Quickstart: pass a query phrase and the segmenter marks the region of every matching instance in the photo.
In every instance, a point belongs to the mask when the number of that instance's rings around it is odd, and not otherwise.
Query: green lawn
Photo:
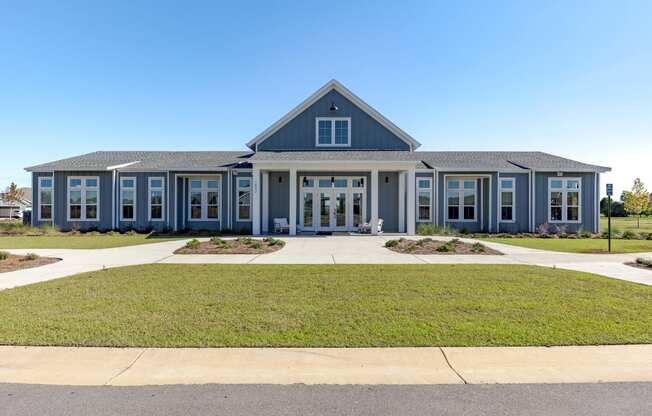
[[[0,249],[44,249],[48,248],[65,249],[93,249],[119,247],[169,241],[189,237],[151,237],[145,234],[127,235],[50,235],[28,236],[0,236]]]
[[[640,228],[637,228],[637,218],[632,216],[628,217],[612,217],[612,229],[616,229],[621,232],[627,231],[628,230],[636,233],[645,232],[652,232],[652,217],[641,217],[640,224]],[[601,218],[601,230],[606,231],[607,229],[607,219],[604,215]]]
[[[0,292],[0,344],[25,345],[188,347],[254,346],[301,347],[550,345],[652,343],[652,287],[630,283],[579,272],[519,265],[190,265],[155,264],[99,271],[8,290]]]
[[[547,239],[541,238],[483,238],[483,240],[490,242],[494,242],[529,248],[554,251],[562,252],[581,253],[608,253],[608,241],[604,239],[557,239],[551,238]],[[625,253],[652,252],[652,240],[612,240],[612,253]]]

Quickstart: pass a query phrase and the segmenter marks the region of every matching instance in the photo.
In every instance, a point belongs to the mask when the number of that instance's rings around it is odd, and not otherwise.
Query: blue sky
[[[652,2],[432,2],[224,2],[113,2],[46,2],[26,1],[0,7],[0,187],[13,180],[26,186],[30,180],[22,167],[96,150],[237,150],[331,78],[336,78],[423,144],[422,150],[540,150],[615,168],[605,179],[615,182],[617,192],[639,175],[652,189]]]

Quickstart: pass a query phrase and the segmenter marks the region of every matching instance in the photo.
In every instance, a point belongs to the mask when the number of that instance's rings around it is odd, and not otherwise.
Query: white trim
[[[336,80],[332,79],[322,87],[276,122],[247,143],[247,146],[256,150],[257,145],[264,141],[332,90],[335,90],[362,110],[409,145],[411,150],[416,150],[421,144],[382,115],[358,97]]]
[[[582,211],[583,207],[582,200],[582,177],[548,177],[548,193],[547,191],[548,199],[547,198],[548,216],[547,218],[549,223],[558,224],[582,224]],[[550,200],[552,192],[562,192],[562,202],[561,206],[562,212],[562,220],[552,220],[551,215],[551,207]],[[578,220],[572,220],[574,221],[567,220],[567,211],[568,207],[567,200],[567,192],[578,192],[578,205],[576,206],[578,210]],[[569,189],[566,185],[568,181],[578,181],[579,188],[575,189]],[[551,181],[562,181],[562,188],[556,188],[553,191],[551,187]]]
[[[435,220],[434,222],[436,226],[439,226],[439,183],[438,178],[439,172],[435,170],[433,173],[434,185],[434,204],[435,216]]]
[[[289,235],[297,235],[297,169],[292,167],[289,171],[289,229],[288,231]]]
[[[445,209],[445,223],[467,223],[478,222],[478,189],[477,182],[480,177],[475,176],[455,175],[444,175],[444,194],[446,202]],[[458,219],[450,219],[448,216],[448,210],[449,206],[448,199],[448,190],[449,192],[448,184],[449,180],[458,180],[460,183],[460,188],[451,190],[449,191],[458,192],[458,196],[459,204],[457,205],[458,209]],[[464,219],[464,209],[467,205],[464,202],[464,193],[471,190],[463,186],[465,181],[471,182],[469,181],[473,180],[474,187],[472,189],[474,196],[474,217],[471,219]]]
[[[138,199],[137,192],[137,177],[127,176],[119,176],[119,205],[119,218],[120,222],[137,222],[137,203]],[[125,218],[123,215],[123,193],[125,190],[129,191],[133,191],[133,218]],[[133,187],[127,187],[123,186],[123,181],[127,180],[133,180]]]
[[[351,117],[315,117],[315,147],[351,147]],[[341,144],[336,142],[336,121],[347,121],[347,143]],[[319,143],[319,125],[320,121],[330,121],[330,143]]]
[[[148,221],[153,222],[166,221],[166,211],[165,207],[166,195],[165,188],[166,182],[164,177],[153,176],[148,178],[148,190],[147,194],[148,202],[147,200],[148,210]],[[153,191],[161,191],[161,218],[155,219],[152,218],[151,213],[152,204],[151,203],[151,196]],[[152,180],[157,180],[161,180],[161,187],[152,187]]]
[[[175,173],[174,178],[174,185],[173,183],[174,188],[169,183],[170,189],[170,193],[172,193],[172,189],[174,189],[174,195],[175,195],[174,202],[174,231],[178,231],[178,220],[177,222],[178,215],[177,211],[178,207],[178,203],[177,202],[179,198],[177,190],[178,178],[178,174]],[[183,196],[182,194],[181,198],[183,202],[184,201]],[[182,208],[184,205],[186,204],[182,204]]]
[[[167,212],[166,219],[166,225],[169,229],[170,225],[170,218],[169,213],[171,212],[171,208],[170,201],[173,199],[168,197],[167,202],[167,209],[166,214]],[[168,190],[168,194],[172,194],[171,190],[170,189],[170,171],[167,171],[167,176],[166,189]]]
[[[201,188],[193,190],[192,183],[189,184],[188,189],[188,198],[186,202],[188,206],[188,215],[186,219],[189,222],[198,222],[202,221],[213,222],[221,221],[222,201],[222,186],[221,175],[205,175],[201,176],[197,176],[189,180],[190,182],[198,180],[201,182]],[[194,192],[201,192],[201,201],[200,205],[201,209],[201,218],[191,218],[192,214],[191,203],[191,194]],[[217,191],[217,218],[208,218],[208,192],[214,192]],[[218,185],[217,190],[213,188],[208,188],[206,182],[216,180]]]
[[[498,187],[499,193],[498,197],[499,207],[499,213],[498,217],[499,223],[516,223],[516,177],[502,177],[498,176]],[[507,206],[511,206],[512,210],[512,218],[509,220],[503,220],[502,215],[502,210],[504,206],[502,200],[502,193],[512,193],[512,205],[504,205]],[[510,181],[513,186],[510,188],[503,188],[503,181]]]
[[[399,199],[398,216],[399,214],[398,223],[398,230],[401,234],[405,232],[405,210],[406,188],[406,178],[407,176],[405,171],[401,171],[398,175],[398,195]]]
[[[371,202],[371,217],[370,221],[371,227],[371,234],[374,235],[378,234],[379,208],[379,170],[375,168],[371,170],[370,174],[371,190],[370,188]]]
[[[594,194],[593,203],[595,207],[594,218],[594,232],[599,233],[600,231],[599,227],[600,209],[599,186],[598,187],[599,178],[599,174],[596,172],[594,175]]]
[[[67,179],[67,200],[66,204],[67,210],[67,222],[100,222],[100,200],[101,196],[100,187],[100,180],[99,176],[69,176]],[[70,182],[74,179],[81,179],[81,186],[73,188],[75,190],[79,190],[81,199],[80,204],[80,214],[81,218],[77,219],[72,219],[70,216],[70,197],[71,187]],[[86,219],[86,193],[88,190],[97,192],[97,199],[96,204],[89,204],[92,205],[96,205],[96,211],[97,215],[96,218],[90,219]],[[90,187],[86,186],[86,179],[94,179],[98,182],[96,187]]]
[[[269,180],[270,178],[269,171],[263,171],[262,174],[262,229],[263,233],[269,233]]]
[[[415,167],[411,167],[408,171],[407,184],[408,182],[407,193],[407,207],[413,207],[408,209],[407,210],[407,229],[406,231],[408,235],[416,235],[416,222],[415,209],[414,209],[416,202],[416,189],[415,182],[416,174]]]
[[[416,177],[415,183],[416,189],[416,196],[415,200],[416,204],[416,222],[432,222],[433,201],[432,197],[433,193],[432,188],[432,178],[426,177]],[[429,214],[428,218],[420,218],[420,207],[419,194],[422,192],[427,192],[428,194],[429,201],[428,205],[429,209]],[[429,185],[426,187],[419,187],[419,181],[427,181]]]
[[[53,221],[54,217],[54,175],[50,176],[42,176],[38,177],[37,200],[38,222],[47,221]],[[50,191],[50,204],[41,204],[41,191]],[[41,207],[44,205],[49,205],[51,218],[42,218]],[[48,187],[44,187],[41,182],[45,179],[49,179],[51,181],[51,185]],[[12,213],[9,214],[12,215]]]
[[[244,176],[242,177],[236,177],[236,196],[235,200],[236,204],[235,206],[236,212],[236,222],[253,222],[253,209],[254,205],[253,203],[254,181],[254,176]],[[241,218],[239,208],[240,205],[239,200],[240,199],[239,194],[241,190],[240,180],[249,180],[249,186],[248,188],[249,192],[249,218]],[[245,186],[241,188],[246,189]]]
[[[536,218],[536,170],[532,170],[532,177],[533,175],[532,184],[532,207],[533,227],[532,232],[535,232],[537,227]]]

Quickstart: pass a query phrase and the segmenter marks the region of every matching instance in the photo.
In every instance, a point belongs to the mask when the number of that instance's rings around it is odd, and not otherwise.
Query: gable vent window
[[[351,118],[324,118],[318,117],[316,120],[316,147],[349,147],[351,144]]]

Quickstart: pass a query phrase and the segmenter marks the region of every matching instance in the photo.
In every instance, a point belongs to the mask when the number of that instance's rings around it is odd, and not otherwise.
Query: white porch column
[[[414,166],[408,170],[407,177],[407,220],[407,235],[415,235],[416,223],[415,215],[416,213],[415,195],[416,189],[416,172]]]
[[[260,205],[261,201],[260,192],[261,188],[260,183],[260,169],[254,167],[252,170],[252,179],[251,183],[252,191],[252,201],[251,201],[253,210],[252,211],[252,235],[260,235],[261,231],[261,216]]]
[[[268,233],[269,231],[269,171],[263,171],[262,174],[262,229],[263,233]]]
[[[297,215],[297,172],[296,168],[291,168],[289,174],[289,235],[296,235]]]
[[[398,175],[398,196],[399,200],[398,211],[399,218],[398,219],[398,230],[401,234],[405,232],[405,192],[406,172],[402,171]]]
[[[372,169],[371,172],[371,222],[371,234],[378,234],[378,224],[379,216],[378,211],[379,197],[378,174],[378,169]]]

